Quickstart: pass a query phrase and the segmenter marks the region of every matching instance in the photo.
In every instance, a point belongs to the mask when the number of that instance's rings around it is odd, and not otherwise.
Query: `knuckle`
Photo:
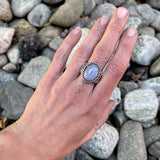
[[[82,59],[86,59],[87,55],[89,52],[89,48],[87,46],[83,45],[84,46],[80,46],[77,50],[75,56],[78,58],[84,60]]]
[[[109,29],[110,31],[111,29],[111,33],[116,33],[121,34],[122,30],[123,32],[123,27],[118,23],[114,24],[112,24]]]
[[[131,49],[127,42],[126,40],[126,42],[120,45],[119,46],[119,50],[123,52],[128,53]]]

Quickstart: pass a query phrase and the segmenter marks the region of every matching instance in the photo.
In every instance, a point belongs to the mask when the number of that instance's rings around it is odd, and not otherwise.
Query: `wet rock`
[[[53,25],[57,25],[63,27],[69,27],[73,25],[78,22],[79,19],[82,14],[84,9],[83,0],[69,0],[69,1],[64,4],[65,5],[60,6],[56,12],[54,13],[50,19],[50,21]]]
[[[6,56],[4,55],[0,55],[0,67],[2,67],[7,64],[8,60]]]
[[[12,41],[13,35],[14,37],[15,30],[16,29],[4,27],[0,27],[0,54],[2,54],[6,52],[10,46]]]
[[[47,71],[51,62],[49,59],[43,56],[38,56],[40,57],[33,58],[26,67],[20,74],[18,78],[18,81],[27,86],[34,88],[36,88],[40,81]]]
[[[59,3],[63,1],[64,0],[44,0],[42,1],[48,4],[52,4],[51,5]]]
[[[160,158],[160,141],[156,141],[158,142],[153,143],[149,148],[148,150],[150,154],[157,158]]]
[[[125,122],[120,131],[120,138],[118,146],[117,160],[127,160],[131,159],[136,160],[147,160],[147,155],[144,140],[143,131],[141,123],[133,121],[130,120],[130,121]]]
[[[136,46],[132,55],[131,61],[132,59],[132,61],[141,65],[147,66],[151,64],[153,60],[159,56],[160,54],[159,49],[160,51],[160,42],[157,38],[147,35],[142,35],[138,37],[138,42],[137,40]]]
[[[44,48],[42,52],[42,56],[44,56],[50,59],[51,62],[55,53],[55,51],[49,48]]]
[[[52,13],[48,6],[42,3],[39,4],[34,8],[32,10],[28,15],[28,17],[27,17],[29,22],[34,26],[37,27],[41,27],[48,22],[50,17]]]
[[[96,5],[95,1],[93,0],[83,0],[84,2],[84,13],[85,15],[89,15],[95,7]]]
[[[155,16],[153,23],[152,21],[151,27],[153,27],[156,31],[160,31],[160,11],[154,9],[153,12],[154,10],[154,18]]]
[[[4,66],[3,65],[3,70],[5,70],[7,72],[12,73],[16,71],[16,69],[17,69],[15,64],[9,63],[7,64]]]
[[[49,47],[54,50],[56,51],[60,46],[62,44],[63,40],[60,36],[58,36],[54,38],[53,39],[49,44]]]
[[[96,132],[96,133],[92,138],[92,139],[83,145],[82,144],[82,149],[83,149],[91,155],[97,158],[102,159],[108,158],[112,153],[114,149],[117,144],[119,137],[117,130],[113,127],[106,123]]]
[[[154,120],[151,120],[147,122],[143,122],[142,124],[143,128],[148,128],[156,124],[157,124],[157,120],[156,119],[152,119]]]
[[[160,57],[155,61],[154,62],[151,66],[150,70],[150,74],[153,76],[160,76]]]
[[[76,156],[75,160],[92,160],[94,159],[90,156],[89,155],[89,154],[82,149],[78,149],[76,153]]]
[[[109,0],[109,2],[113,4],[117,7],[119,6],[127,0]]]
[[[143,26],[143,27],[138,28],[138,31],[139,35],[147,35],[155,37],[155,30],[151,27],[147,26]]]
[[[75,160],[76,152],[77,151],[75,151],[71,153],[63,159],[61,160]]]
[[[146,122],[151,120],[155,118],[157,114],[158,110],[158,105],[159,107],[158,100],[158,99],[155,92],[153,90],[149,89],[139,89],[132,91],[127,94],[124,99],[124,111],[127,117],[136,121],[142,122]]]
[[[2,88],[2,92],[0,92],[0,105],[3,109],[2,115],[10,119],[17,120],[21,116],[24,111],[25,108],[28,101],[32,95],[34,91],[30,88],[26,87],[19,83],[15,81],[13,82],[9,82],[5,84]]]
[[[145,3],[148,3],[151,7],[155,8],[160,9],[160,1],[158,0],[146,0]]]
[[[12,0],[11,6],[13,13],[16,17],[23,17],[27,15],[32,9],[33,8],[42,1],[40,0]]]
[[[129,17],[128,21],[125,27],[125,28],[132,27],[138,29],[142,24],[142,20],[138,17]]]
[[[0,20],[7,21],[7,22],[11,20],[13,16],[10,8],[10,4],[9,4],[8,0],[1,0],[0,3]]]

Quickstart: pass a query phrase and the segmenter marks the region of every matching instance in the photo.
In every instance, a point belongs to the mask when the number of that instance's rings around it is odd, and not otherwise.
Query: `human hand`
[[[122,8],[118,8],[114,13],[110,21],[105,17],[98,19],[85,40],[77,50],[69,65],[63,74],[66,62],[71,51],[81,37],[81,31],[78,27],[70,33],[57,51],[51,64],[46,74],[39,84],[34,94],[29,101],[23,114],[18,121],[6,129],[14,136],[16,137],[17,149],[21,151],[19,157],[24,160],[29,158],[35,160],[60,160],[89,140],[94,135],[97,130],[107,119],[114,103],[115,102],[109,101],[110,96],[128,66],[129,61],[137,39],[137,33],[135,29],[129,28],[122,34],[123,31],[128,19],[129,15],[126,9]],[[105,70],[102,79],[96,84],[92,83],[88,84],[84,82],[80,74],[80,69],[83,64],[87,62],[97,62],[101,69],[103,69],[113,53],[119,40],[120,42],[114,56]]]

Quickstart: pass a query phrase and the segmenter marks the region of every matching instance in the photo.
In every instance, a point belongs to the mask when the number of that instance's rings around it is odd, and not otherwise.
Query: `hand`
[[[129,15],[125,8],[120,8],[115,11],[110,21],[105,17],[98,19],[85,40],[77,50],[65,72],[63,73],[67,59],[71,51],[81,37],[81,31],[78,27],[70,33],[57,51],[51,64],[48,71],[39,84],[34,94],[27,105],[26,109],[20,119],[15,123],[6,129],[17,139],[18,149],[22,151],[23,156],[20,157],[24,160],[26,159],[41,160],[60,160],[73,151],[92,138],[92,137],[100,126],[105,123],[115,102],[109,101],[110,96],[116,86],[124,73],[127,67],[137,39],[137,33],[135,29],[129,28],[123,32],[125,26],[127,22]],[[112,55],[116,47],[117,41],[119,44],[114,56],[104,72],[101,80],[96,84],[87,84],[83,81],[79,72],[82,65],[86,62],[97,62],[101,69],[103,69],[105,65]]]

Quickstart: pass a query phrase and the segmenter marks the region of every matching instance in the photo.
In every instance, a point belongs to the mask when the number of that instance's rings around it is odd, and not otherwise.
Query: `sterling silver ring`
[[[97,63],[93,62],[87,62],[89,63],[85,63],[81,68],[80,72],[84,81],[87,83],[98,83],[98,82],[101,78],[102,77],[102,73],[100,68]]]

